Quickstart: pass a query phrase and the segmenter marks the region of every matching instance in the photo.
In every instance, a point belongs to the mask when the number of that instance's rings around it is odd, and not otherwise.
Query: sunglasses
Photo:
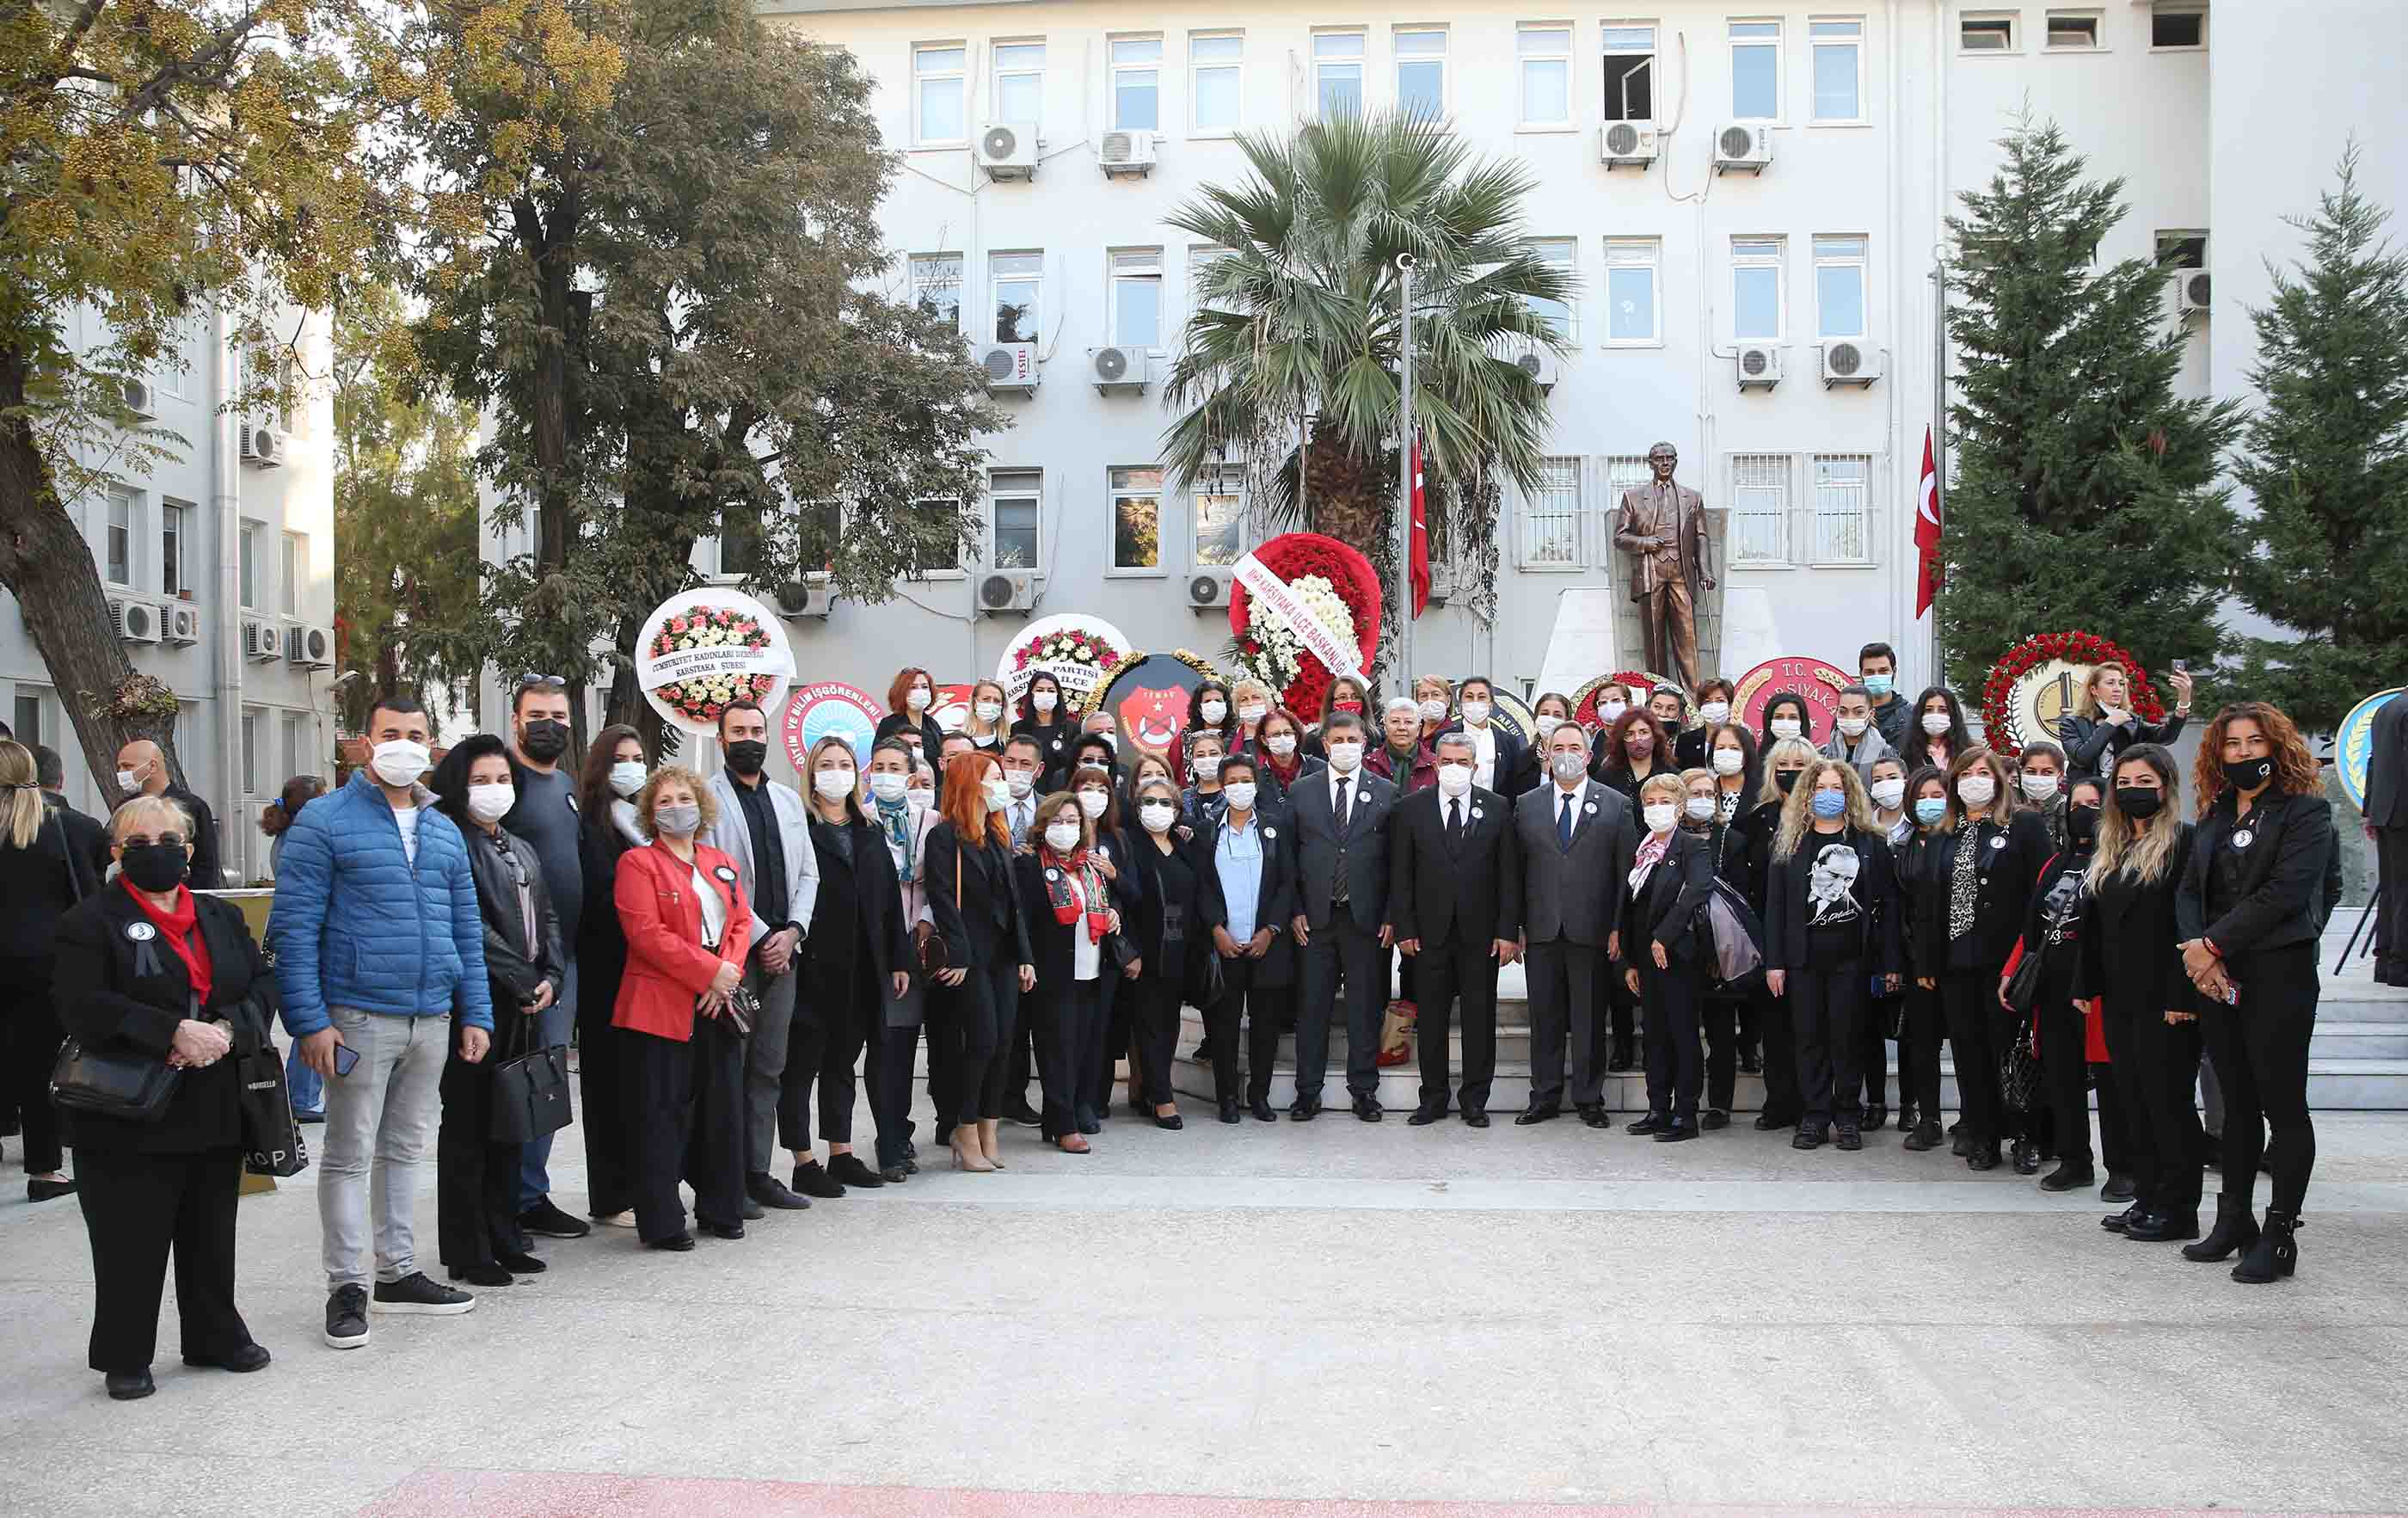
[[[518,689],[565,690],[567,683],[564,678],[554,674],[525,673],[519,677]]]

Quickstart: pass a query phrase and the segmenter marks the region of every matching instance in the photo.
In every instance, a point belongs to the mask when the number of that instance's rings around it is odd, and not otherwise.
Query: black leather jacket
[[[542,983],[550,981],[555,1001],[563,991],[566,962],[556,918],[532,845],[507,832],[491,832],[472,823],[462,826],[483,924],[486,963],[497,1016],[506,1006],[522,1006],[534,998]],[[530,943],[517,891],[523,878],[531,891],[537,931]]]

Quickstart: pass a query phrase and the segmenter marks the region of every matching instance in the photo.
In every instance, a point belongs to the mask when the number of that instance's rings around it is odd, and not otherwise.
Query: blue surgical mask
[[[1943,798],[1932,797],[1924,797],[1916,800],[1914,809],[1918,823],[1928,826],[1938,824],[1946,816],[1947,803]]]
[[[1811,796],[1810,805],[1814,815],[1818,818],[1827,820],[1840,817],[1846,810],[1846,797],[1844,792],[1818,791]]]
[[[1889,695],[1894,691],[1894,678],[1889,675],[1872,675],[1863,677],[1862,682],[1870,694],[1877,699]]]

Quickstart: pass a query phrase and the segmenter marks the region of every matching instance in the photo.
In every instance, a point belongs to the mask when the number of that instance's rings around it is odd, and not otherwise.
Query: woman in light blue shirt
[[[1294,864],[1282,817],[1266,818],[1257,810],[1258,773],[1254,759],[1240,753],[1225,758],[1220,772],[1225,807],[1221,815],[1197,826],[1196,855],[1211,863],[1203,873],[1200,907],[1222,970],[1223,995],[1204,1010],[1221,1122],[1239,1122],[1238,1031],[1241,1014],[1249,1022],[1245,1104],[1258,1122],[1277,1121],[1269,1098],[1273,1062],[1280,1037],[1293,1015],[1294,953],[1283,927],[1295,912]]]

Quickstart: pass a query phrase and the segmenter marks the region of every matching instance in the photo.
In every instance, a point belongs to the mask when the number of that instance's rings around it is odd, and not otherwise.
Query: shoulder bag
[[[918,938],[916,946],[923,976],[933,977],[950,967],[948,953],[942,933],[932,929]],[[962,904],[962,873],[964,863],[961,846],[956,838],[956,910],[958,916]]]
[[[557,1045],[537,1049],[502,1063],[494,1069],[490,1138],[499,1144],[523,1144],[566,1126],[571,1118],[566,1075],[566,1048]]]
[[[129,1123],[155,1123],[165,1110],[181,1071],[160,1058],[137,1052],[103,1051],[88,1048],[79,1036],[69,1036],[61,1046],[50,1081],[51,1100],[61,1108]],[[63,819],[52,817],[58,823],[72,895],[79,905],[82,895]],[[187,1015],[198,1019],[198,998],[193,997]]]

